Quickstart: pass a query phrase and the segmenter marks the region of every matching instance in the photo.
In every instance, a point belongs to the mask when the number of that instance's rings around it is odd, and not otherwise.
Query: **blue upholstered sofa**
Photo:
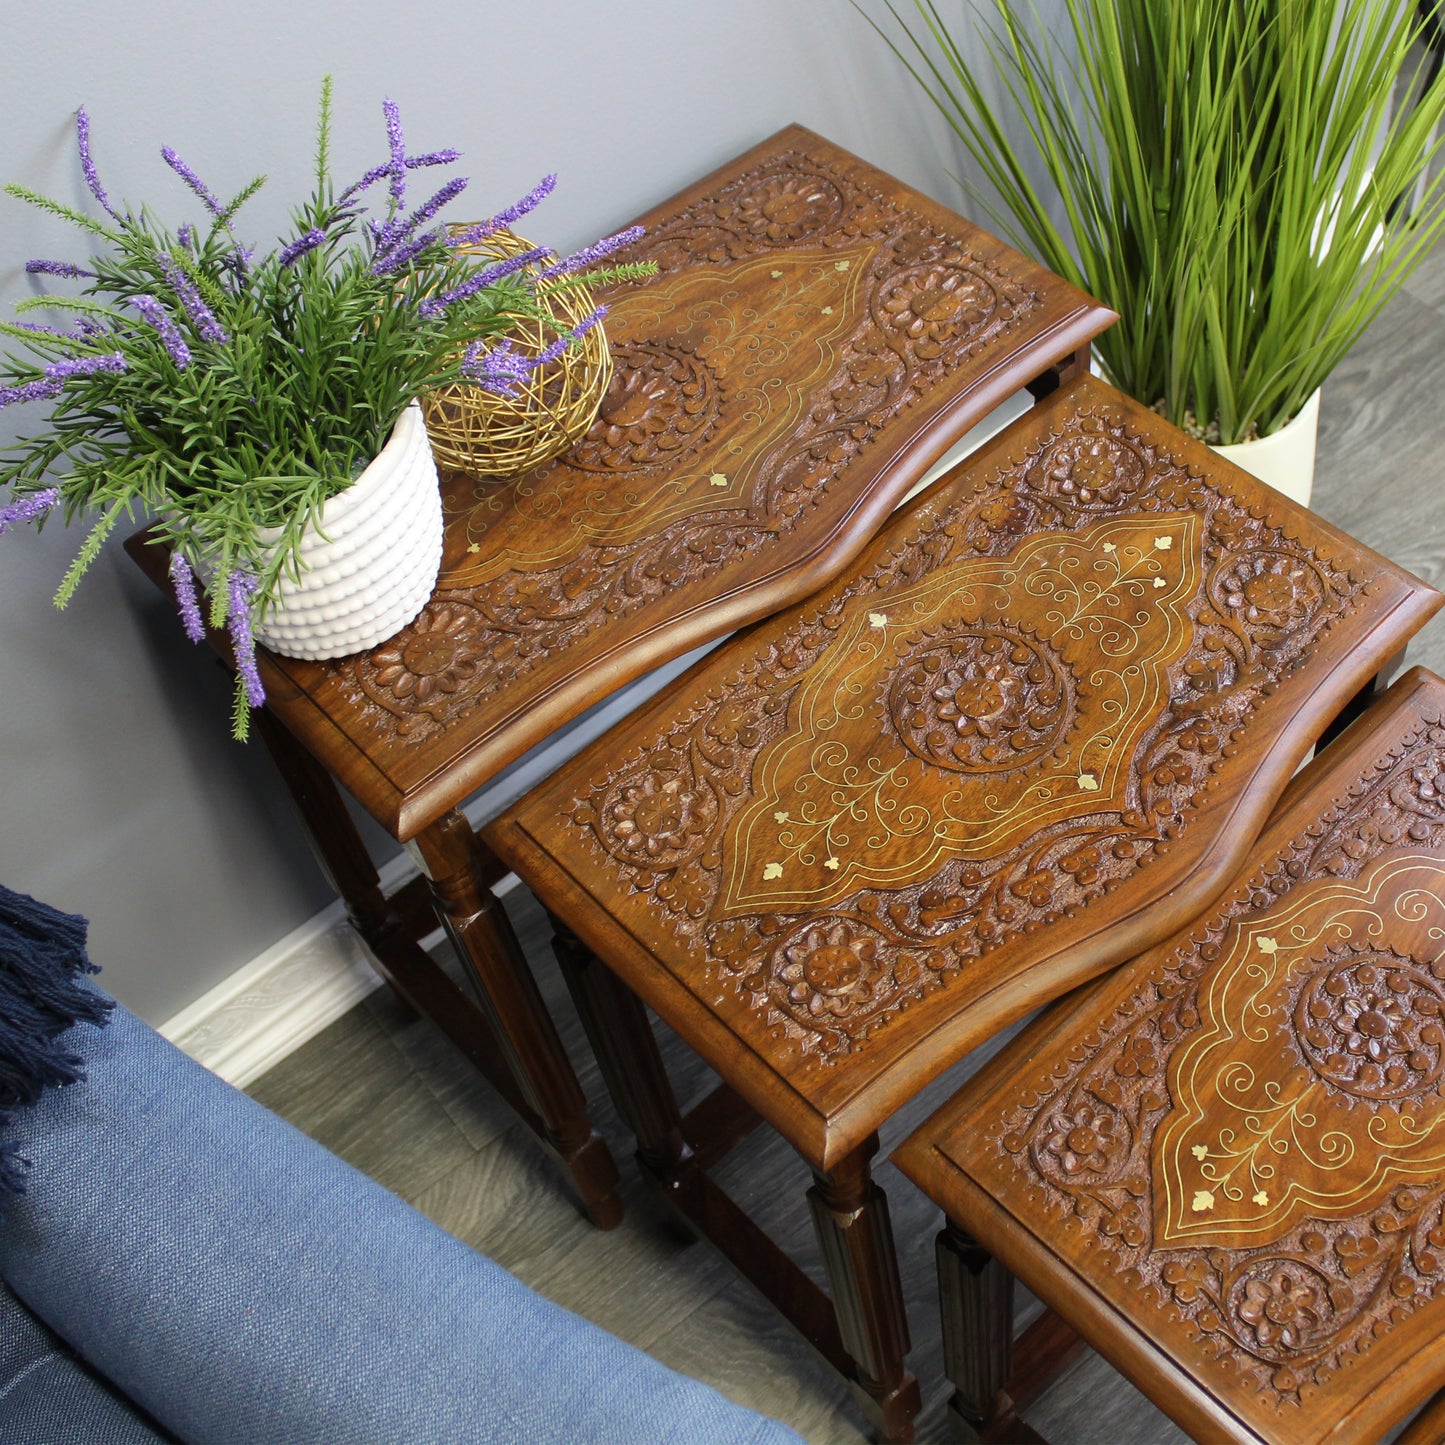
[[[678,1374],[540,1296],[184,1055],[119,1007],[106,1026],[78,1022],[56,1041],[83,1059],[86,1076],[13,1113],[7,1133],[30,1163],[25,1192],[0,1202],[0,1441],[8,1445],[123,1445],[173,1439],[246,1445],[450,1445],[454,1442],[765,1445],[799,1440],[791,1431]]]

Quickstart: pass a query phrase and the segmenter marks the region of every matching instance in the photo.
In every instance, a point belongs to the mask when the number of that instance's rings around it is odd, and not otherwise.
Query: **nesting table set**
[[[646,1178],[690,1227],[712,1239],[846,1376],[883,1439],[910,1440],[920,1403],[885,1198],[869,1174],[880,1126],[977,1044],[1068,993],[894,1154],[950,1219],[938,1246],[954,1416],[964,1434],[1032,1439],[1015,1412],[1075,1330],[1201,1440],[1371,1441],[1445,1384],[1445,1105],[1445,683],[1412,672],[1290,781],[1312,747],[1357,712],[1405,643],[1445,599],[1087,374],[1088,344],[1113,315],[978,229],[804,130],[791,128],[641,219],[659,278],[608,298],[616,375],[596,425],[561,461],[515,480],[446,475],[447,542],[439,588],[419,619],[375,651],[327,664],[264,656],[265,736],[351,916],[393,985],[454,1038],[570,1173],[594,1222],[617,1222],[616,1170],[490,884],[513,868],[554,916],[558,959]],[[476,836],[459,805],[503,766],[605,695],[671,657],[753,622]],[[826,1294],[710,1179],[709,1169],[761,1121],[780,1131],[813,1171],[807,1202],[828,1273]],[[342,803],[338,782],[418,857],[425,879],[386,896]],[[986,411],[1027,385],[1037,405],[890,517],[934,461]],[[684,1115],[651,1033],[650,1008],[719,1073],[722,1085]],[[1013,1352],[1008,1270],[1056,1310]],[[440,915],[475,983],[475,1003],[419,947]],[[1412,1425],[1415,1441],[1440,1439],[1441,1406]],[[132,550],[159,582],[165,563],[140,542]]]

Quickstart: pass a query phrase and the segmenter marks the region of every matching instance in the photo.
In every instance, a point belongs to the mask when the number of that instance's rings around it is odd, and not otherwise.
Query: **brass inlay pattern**
[[[702,491],[710,507],[748,509],[763,457],[802,421],[812,400],[839,368],[842,342],[857,328],[862,292],[879,247],[860,244],[845,252],[818,250],[788,254],[783,285],[773,279],[780,262],[770,254],[724,266],[698,266],[626,295],[607,323],[615,346],[663,354],[653,367],[620,367],[593,433],[567,456],[504,489],[483,481],[462,529],[480,551],[447,571],[441,583],[448,588],[474,586],[509,569],[545,569],[574,555],[582,545],[622,546],[697,511]],[[663,437],[675,443],[679,419],[699,418],[704,407],[717,412],[724,396],[728,406],[696,467],[689,468],[660,444]]]
[[[967,557],[889,595],[886,618],[861,601],[848,612],[830,650],[797,690],[786,730],[759,758],[753,772],[753,796],[724,836],[721,913],[825,906],[863,887],[898,888],[932,873],[949,857],[983,859],[1003,853],[1049,823],[1123,808],[1136,745],[1169,700],[1169,668],[1187,649],[1194,633],[1186,609],[1198,589],[1203,564],[1200,522],[1194,515],[1156,515],[1113,518],[1077,534],[1048,532],[1031,537],[1006,559]],[[1027,638],[1008,620],[1018,598],[1028,597],[1042,620]],[[1065,676],[1078,697],[1062,698]],[[956,739],[953,754],[943,751],[951,730]]]
[[[1332,880],[1293,891],[1281,905],[1241,922],[1200,997],[1201,1028],[1174,1054],[1168,1076],[1173,1108],[1154,1138],[1156,1221],[1160,1242],[1239,1247],[1278,1236],[1303,1218],[1346,1218],[1370,1209],[1411,1177],[1438,1176],[1445,1163],[1445,1112],[1439,1092],[1445,964],[1445,882],[1439,862],[1425,855],[1386,856],[1352,883]]]

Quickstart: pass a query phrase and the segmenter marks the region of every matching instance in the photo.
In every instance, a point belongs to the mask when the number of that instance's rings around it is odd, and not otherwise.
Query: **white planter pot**
[[[302,569],[299,580],[283,576],[277,599],[255,630],[256,640],[279,654],[315,660],[339,657],[374,647],[400,630],[420,612],[434,589],[442,556],[443,525],[437,472],[419,405],[412,402],[400,416],[385,447],[352,484],[323,504],[318,524],[307,529],[298,551]],[[277,530],[264,538],[270,542],[280,538]]]
[[[1222,456],[1302,505],[1308,506],[1311,496],[1316,446],[1320,394],[1318,389],[1307,401],[1300,411],[1283,429],[1258,440],[1213,448]]]

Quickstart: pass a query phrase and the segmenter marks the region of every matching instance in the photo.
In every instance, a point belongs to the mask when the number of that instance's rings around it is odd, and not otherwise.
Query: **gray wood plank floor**
[[[551,1165],[435,1030],[378,992],[253,1085],[250,1093],[405,1198],[455,1235],[504,1264],[534,1288],[610,1329],[668,1364],[712,1383],[729,1396],[782,1419],[818,1445],[863,1441],[863,1422],[842,1385],[753,1292],[705,1245],[684,1245],[630,1171],[628,1140],[611,1108],[548,950],[545,921],[531,896],[518,888],[507,902],[578,1069],[598,1123],[624,1167],[627,1220],[617,1231],[599,1233],[581,1219]],[[1445,585],[1445,508],[1440,505],[1445,449],[1445,249],[1440,247],[1328,382],[1324,392],[1314,506],[1323,516],[1438,586]],[[1029,1411],[1029,1420],[1057,1445],[1167,1445],[1187,1438],[1096,1356],[1088,1355]],[[920,1439],[947,1440],[932,1250],[938,1212],[885,1162],[877,1173],[891,1201],[914,1338],[911,1361],[925,1392]],[[777,1138],[755,1137],[728,1162],[721,1179],[809,1269],[819,1271],[801,1198],[807,1171]],[[884,1153],[982,1061],[983,1053],[965,1061],[883,1131]],[[684,1100],[708,1088],[708,1072],[673,1039],[663,1040]],[[1445,674],[1445,618],[1437,618],[1411,647],[1411,659]]]

